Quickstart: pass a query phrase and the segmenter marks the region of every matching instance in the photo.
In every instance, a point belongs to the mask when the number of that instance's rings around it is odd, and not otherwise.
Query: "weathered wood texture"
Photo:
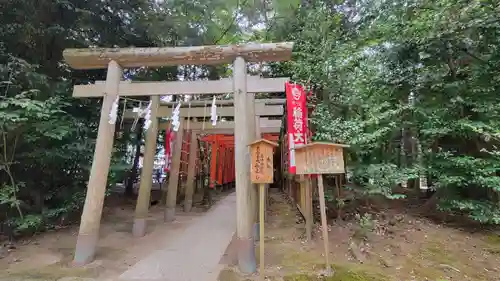
[[[171,161],[171,167],[170,174],[168,182],[168,188],[167,192],[166,205],[164,217],[165,222],[170,222],[175,220],[175,211],[177,200],[177,194],[179,179],[180,166],[181,162],[182,147],[184,131],[183,127],[185,122],[181,119],[180,125],[177,132],[176,131],[175,140]]]
[[[189,154],[188,163],[188,167],[187,182],[185,194],[184,207],[184,212],[190,212],[192,208],[193,201],[193,197],[195,186],[196,166],[196,162],[198,154],[198,144],[197,133],[191,130],[190,135]]]
[[[119,88],[119,96],[127,96],[179,95],[202,94],[219,94],[232,93],[233,89],[233,81],[230,79],[222,79],[220,80],[177,81],[151,82],[141,82],[121,81]],[[248,79],[251,83],[247,84],[247,93],[264,93],[283,92],[285,88],[285,83],[290,79],[286,78],[262,78],[255,76],[249,76]],[[98,80],[95,84],[83,85],[75,85],[73,91],[73,97],[102,97],[105,93],[105,84]]]
[[[263,139],[257,141],[250,144],[251,162],[251,180],[253,184],[259,184],[272,183],[274,174],[273,169],[273,150],[278,144]]]
[[[265,126],[265,122],[266,123],[271,120],[264,118],[260,118],[259,116],[255,116],[255,131],[256,139],[261,139],[263,128],[260,126]],[[268,195],[269,185],[267,185],[265,190],[266,194],[264,197],[265,199],[265,206],[268,207],[269,200],[268,199]],[[277,133],[281,132],[281,118],[279,121],[280,127],[279,132],[275,132]],[[267,221],[267,213],[265,213],[265,218]],[[254,100],[257,102],[258,100],[259,99]]]
[[[188,102],[184,102],[181,106],[181,108],[188,108],[190,104],[191,106],[192,107],[198,107],[209,106],[213,103],[212,102],[211,100],[192,100]],[[255,99],[255,103],[263,103],[267,105],[282,105],[286,104],[286,99],[277,98],[273,98],[271,99]],[[234,100],[223,100],[220,99],[216,100],[216,105],[234,105]],[[176,105],[179,103],[177,102],[161,102],[162,107],[163,106],[169,106]]]
[[[204,132],[208,134],[221,134],[230,135],[234,134],[235,130],[233,129],[222,129],[212,128],[214,129],[204,130],[196,130],[201,133],[203,133]],[[262,133],[269,134],[277,134],[280,132],[280,128],[272,127],[268,127],[270,128],[262,128]]]
[[[324,247],[325,263],[327,271],[331,270],[330,269],[329,256],[329,246],[328,227],[326,215],[326,208],[325,195],[322,175],[321,173],[318,178],[318,193],[320,204],[321,223],[322,227],[323,241]]]
[[[146,221],[150,205],[152,182],[154,160],[156,152],[158,131],[158,118],[157,118],[160,99],[158,95],[151,98],[152,103],[151,110],[151,124],[146,133],[143,163],[140,179],[140,184],[136,206],[135,213],[134,223],[132,231],[134,236],[141,237],[146,234]]]
[[[284,111],[284,110],[282,105],[273,105],[257,104],[255,114],[258,116],[282,116]],[[210,104],[206,108],[202,107],[190,108],[180,108],[180,116],[185,117],[195,117],[202,118],[200,117],[210,118]],[[234,107],[231,106],[227,107],[217,107],[217,115],[221,117],[234,117],[235,115]],[[158,114],[159,118],[167,118],[172,116],[172,107],[161,106]],[[132,119],[136,118],[137,114],[132,111],[132,109],[125,110],[124,117],[126,119]]]
[[[208,65],[230,63],[237,57],[241,57],[250,62],[275,61],[285,61],[291,58],[293,46],[293,42],[284,42],[282,43],[252,43],[239,45],[203,46],[181,47],[147,48],[99,48],[77,49],[66,49],[63,53],[63,57],[70,67],[77,69],[99,69],[106,68],[110,60],[118,62],[121,66],[126,68],[141,67],[158,67],[170,65]]]
[[[75,252],[74,261],[75,265],[83,265],[93,260],[97,245],[98,240],[100,223],[105,195],[105,191],[106,187],[114,139],[115,128],[115,124],[109,124],[109,113],[118,93],[118,87],[122,74],[122,68],[114,61],[110,61],[107,74],[107,82],[105,86],[107,94],[103,100],[97,138],[91,170],[87,188],[87,192],[83,210]]]
[[[343,155],[343,148],[348,146],[346,145],[316,142],[295,148],[296,166],[296,174],[331,174],[344,173],[345,171]]]
[[[265,118],[260,118],[260,116],[255,116],[255,137],[257,140],[261,139],[262,132],[261,128],[264,126],[265,127],[269,127],[268,123],[269,124],[272,122],[279,126],[281,129],[281,123],[282,125],[281,119],[279,120],[272,120]]]
[[[281,105],[267,105],[260,103],[255,106],[255,112],[253,116],[282,116],[285,108]],[[205,108],[201,107],[195,108],[180,108],[180,116],[189,117],[203,117],[210,118],[210,104]],[[217,107],[217,115],[221,117],[235,117],[235,107],[230,106],[228,107]],[[160,106],[159,117],[170,117],[172,114],[172,107]],[[128,117],[129,112],[125,117]]]
[[[254,211],[251,199],[250,169],[250,158],[248,144],[252,141],[253,135],[251,136],[246,123],[248,108],[247,100],[246,96],[247,82],[245,78],[247,70],[245,60],[241,57],[237,57],[234,62],[234,107],[238,113],[235,117],[236,126],[234,130],[235,136],[235,176],[237,208],[236,211],[237,221],[238,265],[241,272],[246,273],[253,273],[256,269],[253,235],[252,231],[253,227],[254,219],[252,212]]]
[[[222,121],[213,126],[212,126],[211,122],[190,122],[190,129],[195,130],[206,130],[210,131],[223,129],[234,130],[235,126],[235,121]],[[274,120],[265,118],[261,118],[260,124],[261,124],[259,130],[262,130],[264,128],[281,128],[281,120]],[[167,123],[162,123],[159,128],[160,130],[167,129],[170,125]]]
[[[308,242],[312,244],[312,230],[314,222],[313,212],[312,201],[312,183],[311,181],[308,177],[305,182],[305,215],[304,213],[306,228],[306,237]]]
[[[263,281],[266,279],[265,276],[265,205],[266,189],[266,185],[262,183],[259,186],[259,221],[260,225],[259,230],[259,257],[260,269],[259,276],[261,281]]]
[[[311,179],[305,175],[301,175],[297,178],[299,185],[298,184],[299,192],[299,197],[297,198],[293,196],[291,198],[295,201],[300,212],[303,216],[305,220],[306,234],[307,241],[311,243],[312,237],[313,216],[312,213],[312,197]]]
[[[256,112],[255,95],[250,93],[246,95],[247,105],[247,109],[245,123],[246,128],[250,136],[250,142],[257,140],[256,135],[256,122],[255,120]],[[250,184],[250,198],[252,209],[252,220],[254,223],[254,231],[253,236],[258,242],[259,236],[258,230],[259,224],[259,201],[258,186],[251,183],[251,177],[247,177]],[[250,171],[250,148],[249,151],[248,158],[249,164],[248,168]],[[235,111],[235,115],[239,112]],[[247,81],[247,84],[252,82]],[[236,124],[237,127],[240,124]]]

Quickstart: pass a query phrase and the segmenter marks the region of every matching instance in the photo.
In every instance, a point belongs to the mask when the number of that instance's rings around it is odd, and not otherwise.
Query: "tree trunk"
[[[144,121],[144,119],[140,119],[138,123],[138,124],[135,147],[135,154],[132,168],[131,168],[125,189],[125,195],[128,197],[133,197],[134,195],[134,184],[137,178],[139,169],[139,162],[141,154],[140,149],[141,149]]]

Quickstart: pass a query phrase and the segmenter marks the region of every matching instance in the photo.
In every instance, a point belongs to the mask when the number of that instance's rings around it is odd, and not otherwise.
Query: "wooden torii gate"
[[[154,152],[156,151],[156,142],[157,134],[151,135],[147,134],[145,139],[145,151],[142,172],[134,222],[132,233],[138,237],[144,236],[146,232],[146,220],[148,212],[152,180],[151,176],[153,169]],[[210,115],[210,107],[206,107],[211,103],[206,101],[190,101],[183,104],[180,109],[180,116],[182,124],[179,130],[188,129],[192,134],[188,143],[194,143],[198,134],[203,132],[211,134],[234,134],[235,121],[218,122],[217,126],[213,126],[210,122],[195,122],[187,119],[202,117],[204,119]],[[256,121],[259,126],[255,128],[265,133],[279,133],[281,128],[281,120],[274,120],[266,118],[260,116],[283,116],[285,99],[256,99],[255,104],[255,115]],[[175,215],[175,207],[177,200],[178,177],[169,177],[167,190],[162,190],[167,200],[164,217],[166,222],[174,221]],[[190,158],[188,166],[187,185],[184,203],[184,211],[191,211],[195,172],[195,158]],[[170,117],[172,113],[172,107],[178,103],[168,102],[159,102],[150,116],[157,118]],[[217,115],[222,118],[235,116],[235,111],[233,105],[235,100],[216,100],[217,105],[227,105],[217,109]],[[171,174],[180,174],[180,163],[182,147],[176,146],[173,151],[172,160]],[[273,78],[273,86],[268,78],[266,88],[260,88],[268,91],[280,91],[287,78]],[[124,118],[133,118],[137,114],[128,109],[124,114]],[[162,123],[158,127],[155,123],[155,128],[161,129],[169,129],[170,123]],[[247,76],[247,80],[259,82],[264,80],[254,76]],[[177,133],[175,143],[182,143],[184,135]],[[95,90],[87,86],[87,90]],[[154,105],[158,102],[153,99]]]
[[[106,82],[92,85],[75,86],[74,97],[103,97],[96,145],[74,257],[74,264],[79,265],[85,264],[93,260],[98,240],[100,223],[115,132],[115,125],[108,122],[109,114],[113,104],[118,96],[138,96],[151,95],[153,104],[151,112],[153,122],[147,132],[147,139],[156,139],[158,128],[158,114],[161,95],[174,94],[212,94],[234,92],[235,173],[236,171],[238,260],[239,267],[242,272],[249,273],[256,271],[253,234],[252,230],[256,192],[250,185],[250,158],[248,146],[256,137],[256,119],[253,93],[280,92],[284,90],[284,83],[271,79],[262,79],[247,82],[247,71],[246,62],[285,61],[291,58],[293,43],[285,42],[283,43],[250,44],[238,45],[161,48],[110,48],[68,49],[62,54],[70,67],[77,69],[107,69]],[[164,82],[131,83],[121,81],[123,76],[123,68],[150,67],[158,67],[172,65],[208,65],[233,63],[233,79],[224,79],[216,81]],[[151,196],[142,191],[137,199],[143,203],[142,197]],[[150,148],[144,154],[155,153]],[[167,214],[171,205],[167,204]],[[149,206],[142,209],[147,211]]]

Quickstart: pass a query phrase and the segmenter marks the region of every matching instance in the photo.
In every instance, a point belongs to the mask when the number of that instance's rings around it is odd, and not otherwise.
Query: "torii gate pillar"
[[[132,232],[135,237],[143,237],[146,233],[146,224],[150,202],[154,161],[155,157],[159,122],[157,116],[160,103],[160,96],[152,96],[151,99],[152,104],[151,109],[151,120],[152,122],[146,133],[143,163],[140,179],[140,184],[135,211],[135,215]]]
[[[65,49],[63,56],[70,67],[77,69],[108,69],[107,78],[105,85],[100,84],[75,86],[73,96],[78,97],[104,97],[102,107],[94,156],[74,259],[75,264],[83,265],[93,260],[97,244],[99,228],[112,149],[115,126],[108,123],[108,114],[117,96],[140,96],[144,95],[159,96],[165,93],[190,94],[209,94],[226,93],[231,90],[231,82],[226,80],[212,81],[180,81],[156,83],[120,83],[123,68],[151,67],[160,67],[170,65],[207,65],[222,64],[234,62],[234,75],[233,80],[235,120],[235,164],[237,199],[238,264],[241,271],[247,273],[256,272],[256,264],[252,231],[255,213],[250,181],[250,156],[248,146],[255,137],[254,127],[249,132],[246,124],[252,124],[253,120],[248,121],[250,109],[247,109],[247,93],[275,92],[284,89],[279,80],[261,79],[247,88],[246,62],[279,61],[289,60],[292,54],[293,42],[281,43],[253,43],[238,45],[177,47],[173,48],[111,48]],[[172,183],[169,189],[166,215],[168,220],[174,216],[176,188]],[[141,207],[142,215],[146,207]],[[279,87],[275,87],[278,81]]]
[[[99,230],[102,211],[105,196],[105,192],[110,164],[115,132],[115,125],[108,122],[110,109],[118,94],[120,81],[122,76],[122,69],[117,62],[111,60],[108,65],[106,84],[106,94],[103,99],[97,138],[96,145],[87,190],[76,247],[75,251],[74,260],[74,265],[83,265],[91,262],[94,258],[99,235]]]
[[[239,113],[234,115],[235,127],[234,131],[235,139],[235,152],[236,198],[237,231],[238,265],[240,270],[244,273],[252,273],[256,271],[256,264],[254,248],[253,230],[254,216],[253,212],[254,208],[252,200],[252,193],[250,181],[250,156],[248,144],[251,143],[254,137],[247,128],[248,108],[246,93],[247,85],[246,72],[247,72],[245,59],[241,57],[236,57],[234,64],[234,75],[233,79],[234,83],[234,110]]]

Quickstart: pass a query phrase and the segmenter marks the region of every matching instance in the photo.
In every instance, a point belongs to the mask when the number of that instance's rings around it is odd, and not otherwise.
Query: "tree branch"
[[[237,20],[239,9],[243,6],[247,4],[248,0],[244,0],[240,5],[239,0],[238,0],[237,7],[236,11],[237,11],[230,23],[223,31],[222,33],[216,41],[215,39],[214,45],[217,45],[227,34],[231,28],[235,23],[236,19]]]

